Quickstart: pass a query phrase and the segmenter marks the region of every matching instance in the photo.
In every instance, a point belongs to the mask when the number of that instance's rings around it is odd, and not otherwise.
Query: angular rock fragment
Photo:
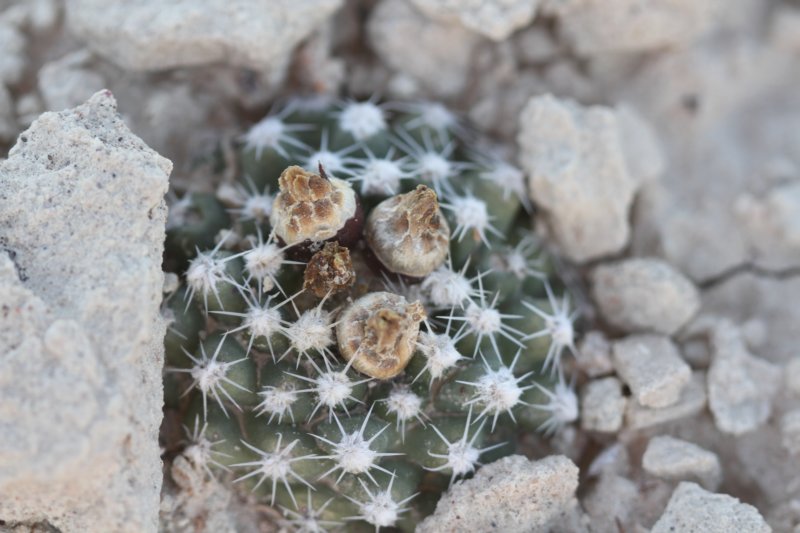
[[[723,494],[715,494],[702,489],[699,485],[689,482],[681,482],[675,490],[664,513],[652,528],[650,533],[664,533],[696,531],[706,533],[768,533],[772,531],[754,506],[742,503],[736,498]]]
[[[598,266],[592,273],[592,297],[603,313],[603,318],[613,325],[629,332],[638,331],[650,331],[671,335],[688,322],[700,307],[699,293],[693,283],[667,263],[656,258],[635,258]]]
[[[721,321],[714,329],[711,336],[712,352],[712,362],[708,372],[708,383],[709,405],[717,427],[724,432],[739,435],[755,429],[766,421],[771,411],[771,401],[778,388],[780,377],[779,367],[750,354],[738,329],[729,321]]]
[[[14,311],[0,314],[0,459],[0,517],[7,521],[34,522],[45,521],[62,531],[109,531],[136,532],[156,530],[162,474],[158,437],[162,406],[163,324],[159,314],[163,276],[161,267],[166,209],[164,198],[172,165],[131,133],[116,113],[116,103],[109,91],[101,91],[76,109],[42,115],[23,133],[5,161],[0,162],[0,197],[7,199],[0,210],[0,242],[9,256],[0,262],[0,299]]]
[[[262,71],[280,68],[295,46],[310,34],[341,5],[341,0],[213,0],[201,2],[174,2],[166,4],[157,0],[118,3],[101,0],[69,0],[66,5],[68,23],[72,31],[86,41],[92,50],[128,70],[158,70],[176,67],[225,62]]]
[[[612,358],[617,373],[630,388],[636,401],[642,406],[656,408],[667,407],[677,402],[684,387],[690,380],[691,370],[681,357],[675,344],[667,337],[649,334],[629,335],[613,344]]]
[[[659,163],[633,162],[625,141],[633,137],[642,142],[653,138],[641,119],[628,120],[629,110],[622,111],[600,106],[584,107],[568,100],[562,100],[547,95],[532,98],[522,111],[518,141],[521,164],[528,174],[531,200],[540,208],[545,230],[565,256],[576,262],[582,262],[618,252],[627,244],[630,234],[629,211],[634,195],[642,180],[651,176],[636,175],[644,169],[658,169]],[[656,146],[635,155],[660,154]]]
[[[705,407],[707,403],[706,387],[705,383],[706,379],[705,373],[695,371],[687,385],[683,390],[677,402],[670,406],[662,408],[651,408],[645,407],[634,401],[629,401],[626,416],[626,426],[631,429],[641,429],[693,416],[701,412]]]
[[[651,439],[642,458],[642,465],[645,471],[653,475],[669,480],[697,480],[705,487],[712,490],[716,489],[720,481],[721,471],[720,463],[717,455],[690,442],[664,435]]]
[[[550,456],[537,461],[530,461],[522,456],[516,455],[503,458],[480,469],[472,479],[456,483],[441,498],[434,513],[422,522],[416,530],[420,533],[429,533],[445,531],[481,531],[526,532],[543,529],[569,506],[573,499],[578,482],[578,468],[565,456]]]
[[[622,393],[622,383],[615,377],[606,378],[593,380],[586,384],[581,394],[581,428],[588,431],[615,432],[622,427],[627,400]]]
[[[428,16],[446,23],[455,21],[472,31],[479,33],[495,41],[503,41],[514,31],[528,25],[535,15],[539,0],[427,0],[412,0],[416,7]]]

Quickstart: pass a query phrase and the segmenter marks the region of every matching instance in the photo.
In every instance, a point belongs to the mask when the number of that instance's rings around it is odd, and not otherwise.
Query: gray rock
[[[0,314],[0,389],[4,390],[0,418],[0,516],[6,521],[47,521],[61,531],[156,531],[162,473],[158,437],[162,406],[163,324],[159,314],[163,278],[161,264],[166,208],[164,200],[171,164],[132,135],[117,114],[114,96],[104,90],[76,109],[42,115],[20,138],[0,167],[0,197],[6,199],[0,212],[0,242],[7,253],[0,269],[0,300],[15,312]]]
[[[712,354],[712,362],[708,374],[708,383],[709,405],[718,429],[724,432],[739,435],[754,430],[766,421],[771,411],[771,400],[779,386],[780,376],[780,368],[749,353],[738,329],[729,321],[720,321],[714,329],[711,336]]]
[[[793,455],[800,455],[800,409],[795,409],[786,413],[781,417],[780,424],[780,428],[783,446]]]
[[[642,465],[645,471],[653,475],[669,480],[698,480],[706,489],[715,490],[719,484],[721,475],[721,467],[717,455],[693,443],[666,435],[653,437],[649,442],[642,459]]]
[[[642,331],[651,331],[670,335],[674,333],[689,321],[699,308],[700,302],[698,290],[692,282],[666,262],[653,258],[635,258],[598,266],[591,274],[593,299],[603,313],[603,318],[613,325],[629,332]]]
[[[578,346],[578,355],[576,359],[576,364],[580,370],[592,378],[610,374],[614,371],[611,359],[611,344],[603,332],[598,330],[592,330],[584,334],[579,341]]]
[[[597,55],[612,52],[640,52],[655,49],[689,45],[715,25],[725,4],[720,0],[664,0],[643,4],[637,0],[608,0],[599,4],[590,0],[568,0],[556,2],[551,1],[546,4],[549,12],[559,15],[563,37],[582,55]]]
[[[530,99],[520,117],[520,132],[517,139],[520,150],[520,162],[528,174],[531,198],[540,210],[545,231],[564,255],[576,262],[582,262],[618,252],[627,244],[630,233],[628,220],[631,203],[639,184],[648,176],[636,175],[635,171],[651,170],[660,167],[658,162],[642,162],[632,165],[624,140],[634,137],[648,139],[643,121],[629,118],[630,110],[623,111],[627,118],[621,119],[621,111],[599,106],[583,107],[572,101],[558,99],[548,95]],[[657,147],[652,147],[636,157],[659,153]]]
[[[581,396],[581,428],[588,431],[615,432],[622,427],[627,400],[622,393],[622,384],[615,376],[601,379],[596,379],[589,382],[584,386]]]
[[[463,90],[468,82],[473,51],[482,38],[456,24],[437,22],[426,17],[405,0],[383,0],[372,12],[367,28],[371,45],[382,61],[394,70],[404,74],[439,96],[452,96]]]
[[[737,499],[727,495],[708,492],[695,483],[681,482],[675,490],[664,513],[651,529],[651,533],[689,532],[693,531],[707,533],[770,533],[771,529],[754,506],[742,503]]]
[[[472,479],[455,483],[440,499],[434,514],[425,519],[417,528],[418,533],[430,533],[446,531],[483,531],[526,532],[543,529],[553,520],[559,517],[572,503],[578,483],[578,468],[565,456],[550,456],[537,461],[531,461],[522,456],[516,455],[503,458],[480,469]]]
[[[617,373],[630,388],[634,398],[639,404],[646,407],[661,408],[675,404],[679,399],[682,391],[691,378],[691,369],[682,359],[675,344],[667,337],[650,334],[629,335],[613,344],[612,358]]]
[[[591,520],[591,532],[608,532],[619,531],[621,524],[625,525],[629,524],[631,517],[635,512],[637,503],[641,497],[640,490],[634,482],[627,478],[611,473],[602,475],[596,484],[582,501],[584,507]]]
[[[540,0],[412,0],[415,6],[428,16],[446,23],[457,22],[470,30],[496,41],[503,41],[516,30],[529,25],[534,16]]]
[[[92,50],[126,69],[135,70],[159,70],[174,67],[199,65],[223,62],[265,71],[279,67],[299,42],[308,36],[341,5],[341,0],[209,0],[202,2],[183,1],[166,4],[157,0],[146,0],[133,3],[116,3],[103,0],[70,0],[66,2],[68,24],[72,31],[87,42]]]
[[[694,372],[688,384],[683,390],[677,403],[668,407],[660,408],[651,408],[645,407],[634,401],[629,401],[626,416],[626,426],[631,429],[638,430],[690,417],[700,413],[706,407],[707,397],[705,384],[706,378],[703,372]]]

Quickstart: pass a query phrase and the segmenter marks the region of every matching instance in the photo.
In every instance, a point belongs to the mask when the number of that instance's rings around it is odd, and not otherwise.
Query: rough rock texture
[[[702,411],[707,403],[707,397],[705,385],[706,378],[703,372],[694,372],[688,384],[683,390],[677,404],[662,408],[651,408],[645,407],[634,401],[629,401],[626,416],[626,426],[631,429],[641,429],[693,416]]]
[[[718,20],[725,3],[720,0],[608,0],[600,3],[589,0],[569,0],[561,2],[549,2],[549,12],[559,15],[563,37],[570,42],[578,53],[584,55],[597,55],[612,52],[640,52],[655,49],[688,45],[708,30]]]
[[[622,393],[622,383],[615,377],[606,378],[593,380],[586,384],[581,395],[581,428],[588,431],[615,432],[621,428],[623,422],[627,400]]]
[[[602,331],[596,330],[592,330],[584,334],[581,338],[578,345],[578,355],[576,362],[580,370],[592,378],[610,374],[614,371],[611,359],[611,343]]]
[[[721,474],[721,466],[718,458],[714,453],[692,443],[666,435],[661,435],[650,440],[642,458],[642,465],[645,471],[656,476],[670,480],[697,480],[706,488],[713,490],[718,486]]]
[[[599,106],[583,107],[574,102],[547,96],[533,97],[522,112],[518,140],[521,164],[528,173],[531,199],[541,209],[545,230],[565,256],[579,263],[618,252],[627,244],[630,232],[628,217],[634,194],[643,180],[657,176],[661,159],[634,163],[625,141],[632,139],[650,147],[635,157],[659,154],[650,130],[628,109],[613,109]]]
[[[166,212],[164,198],[171,164],[132,135],[116,113],[116,101],[104,90],[76,109],[42,115],[19,139],[6,161],[0,162],[0,244],[6,252],[0,276],[0,301],[4,303],[0,319],[0,386],[4,396],[0,411],[0,519],[11,521],[46,521],[63,531],[156,531],[161,477],[158,437],[162,401],[161,382],[163,325],[158,313],[163,279],[160,269]]]
[[[440,23],[426,17],[405,0],[383,0],[372,13],[367,27],[371,45],[384,63],[393,69],[409,77],[412,81],[440,96],[451,96],[461,92],[467,83],[470,70],[473,49],[481,41],[480,37],[458,25]],[[409,40],[408,35],[415,35]]]
[[[795,132],[800,115],[800,95],[792,86],[800,71],[800,64],[789,54],[756,39],[741,38],[733,42],[723,39],[710,40],[686,50],[653,57],[634,77],[623,77],[620,97],[632,103],[657,130],[669,163],[660,186],[648,187],[649,205],[636,213],[637,233],[643,233],[641,240],[635,238],[637,255],[659,253],[695,280],[709,280],[737,266],[752,263],[769,269],[782,269],[800,265],[800,251],[796,239],[797,204],[794,184],[799,178],[800,144]],[[722,175],[725,179],[707,179]]]
[[[619,524],[627,524],[636,507],[636,503],[641,497],[640,490],[634,482],[624,477],[611,473],[602,475],[596,484],[582,501],[583,505],[591,519],[591,532],[608,532],[619,531]]]
[[[456,483],[440,500],[434,513],[418,526],[418,533],[430,533],[446,531],[483,531],[526,532],[543,528],[562,513],[573,499],[578,482],[578,468],[565,456],[550,456],[537,461],[530,461],[522,456],[516,455],[503,458],[480,469],[472,479]]]
[[[689,482],[681,482],[675,490],[664,513],[651,530],[652,533],[688,532],[693,531],[707,533],[770,533],[771,529],[761,516],[756,508],[728,495],[711,493],[703,489],[697,484]]]
[[[115,3],[102,0],[68,0],[67,17],[71,30],[85,40],[94,51],[129,70],[154,70],[223,62],[265,71],[282,66],[285,58],[300,41],[309,35],[340,6],[341,0],[212,0],[201,2],[181,0],[167,4],[157,0],[146,0],[133,3]]]
[[[671,335],[689,321],[699,308],[700,304],[699,294],[695,286],[685,277],[666,262],[653,258],[634,258],[598,266],[592,273],[592,292],[593,298],[603,314],[603,318],[611,324],[626,331],[651,331]]]
[[[755,429],[766,421],[771,411],[771,401],[778,388],[780,379],[780,368],[749,353],[738,329],[731,322],[721,321],[714,329],[711,336],[712,352],[712,361],[708,374],[708,383],[709,405],[717,427],[724,432],[739,435]]]
[[[617,373],[630,388],[634,398],[639,404],[646,407],[659,408],[667,407],[677,402],[683,389],[691,378],[691,369],[683,360],[674,343],[667,337],[650,334],[629,335],[613,344],[613,360]]]
[[[417,8],[428,16],[446,23],[456,21],[468,29],[481,34],[496,41],[503,41],[514,31],[527,25],[534,17],[539,0],[419,0],[411,0]]]

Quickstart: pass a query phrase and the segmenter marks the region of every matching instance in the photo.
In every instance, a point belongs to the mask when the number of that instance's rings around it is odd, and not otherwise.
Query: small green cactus
[[[239,141],[239,183],[226,185],[226,195],[189,193],[172,203],[164,264],[182,276],[182,286],[165,300],[168,408],[183,420],[188,440],[174,449],[219,478],[280,510],[290,530],[313,531],[395,528],[408,532],[432,510],[442,491],[458,479],[471,475],[481,464],[515,452],[518,431],[553,431],[577,419],[577,399],[564,377],[563,352],[574,351],[575,318],[552,263],[536,243],[522,173],[508,163],[481,151],[481,140],[444,107],[433,103],[378,105],[371,101],[338,103],[325,107],[299,99],[253,126]]]

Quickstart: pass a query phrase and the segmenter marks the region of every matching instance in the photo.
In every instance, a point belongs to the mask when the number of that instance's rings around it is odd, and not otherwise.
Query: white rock
[[[779,5],[772,13],[772,18],[771,39],[777,47],[784,49],[795,54],[800,53],[800,10],[796,6],[786,5]]]
[[[107,86],[106,81],[102,75],[89,66],[92,56],[88,50],[82,49],[64,56],[55,61],[47,63],[38,71],[38,87],[47,110],[58,111],[75,106],[85,101],[93,94]]]
[[[627,399],[622,395],[622,385],[620,381],[613,377],[591,380],[584,386],[581,396],[581,428],[588,431],[615,432],[622,427]]]
[[[632,480],[611,473],[602,475],[598,481],[582,501],[584,507],[591,520],[591,532],[610,532],[619,530],[619,524],[627,525],[641,496],[639,487]]]
[[[668,533],[696,531],[706,533],[770,533],[771,529],[754,506],[742,503],[737,499],[727,495],[708,492],[695,483],[681,482],[675,490],[664,513],[651,529],[651,533]]]
[[[341,0],[211,0],[201,2],[183,0],[166,4],[158,0],[144,0],[133,3],[116,3],[103,0],[68,0],[66,4],[68,24],[71,30],[86,42],[93,51],[126,69],[133,70],[158,70],[182,66],[191,66],[214,63],[227,63],[263,71],[271,70],[281,64],[299,42],[308,36],[341,5]]]
[[[635,170],[658,168],[658,163],[638,163],[632,166],[624,141],[634,135],[641,122],[627,118],[621,121],[619,111],[601,106],[584,107],[568,100],[560,100],[548,95],[530,99],[521,114],[519,135],[520,161],[529,176],[531,198],[542,212],[542,218],[547,232],[565,255],[576,262],[583,262],[620,251],[628,242],[630,231],[628,220],[630,207],[636,189],[645,176],[633,174]],[[656,147],[648,153],[658,153]]]
[[[709,405],[718,429],[724,432],[739,435],[755,429],[766,421],[771,411],[771,400],[778,388],[780,379],[780,368],[749,353],[738,329],[729,321],[720,321],[714,329],[711,336],[712,354],[712,362],[708,374],[708,383]]]
[[[578,344],[578,356],[576,359],[576,364],[580,370],[592,378],[610,374],[614,371],[611,359],[611,344],[603,332],[598,330],[593,330],[584,334],[581,338]]]
[[[162,473],[158,437],[162,406],[163,324],[158,313],[163,281],[161,261],[166,213],[165,196],[171,164],[132,135],[117,114],[114,97],[106,91],[95,94],[84,106],[58,113],[45,113],[24,133],[0,166],[0,196],[7,199],[0,213],[0,241],[17,266],[0,268],[0,300],[16,312],[0,314],[0,389],[4,390],[0,411],[0,516],[9,521],[47,521],[61,531],[156,531]]]
[[[666,262],[653,258],[634,258],[598,266],[592,273],[592,294],[605,319],[611,324],[628,332],[641,331],[651,331],[671,335],[688,322],[700,307],[699,293],[693,283]]]
[[[780,426],[783,446],[793,455],[800,455],[800,409],[795,409],[786,413],[781,417]]]
[[[588,0],[567,0],[547,3],[559,17],[562,36],[582,55],[598,55],[613,52],[640,52],[655,49],[688,45],[713,27],[725,5],[722,0],[662,0],[656,1],[626,0],[609,0],[599,3]]]
[[[427,89],[441,97],[455,95],[464,89],[468,81],[473,50],[480,41],[480,37],[458,25],[441,23],[427,18],[405,0],[383,0],[372,12],[367,28],[371,46],[385,64],[393,69],[409,76]]]
[[[616,372],[630,388],[635,399],[643,407],[661,408],[673,405],[679,400],[681,393],[691,378],[691,369],[683,360],[674,343],[667,337],[649,334],[629,335],[613,344],[612,357]]]
[[[705,408],[707,401],[705,385],[705,374],[701,372],[694,372],[688,384],[684,389],[677,403],[671,406],[662,408],[651,408],[645,407],[634,401],[629,401],[626,416],[626,426],[631,429],[637,430],[693,416],[699,413]]]
[[[19,29],[9,21],[0,19],[0,49],[2,52],[0,55],[0,85],[10,85],[19,81],[24,71],[26,63],[26,39]]]
[[[528,25],[534,16],[540,0],[411,0],[417,8],[428,16],[446,23],[457,22],[472,31],[476,32],[496,41],[502,41],[509,37],[514,31]]]
[[[455,483],[439,500],[434,514],[425,519],[417,528],[418,533],[430,533],[446,531],[481,531],[526,532],[542,529],[565,510],[572,501],[578,484],[578,468],[565,456],[550,456],[537,461],[531,461],[522,456],[516,455],[503,458],[480,469],[472,479]]]
[[[645,471],[653,475],[669,480],[698,480],[706,489],[715,490],[720,482],[721,470],[719,459],[716,454],[690,442],[664,435],[652,438],[649,442],[642,459],[642,465]]]

